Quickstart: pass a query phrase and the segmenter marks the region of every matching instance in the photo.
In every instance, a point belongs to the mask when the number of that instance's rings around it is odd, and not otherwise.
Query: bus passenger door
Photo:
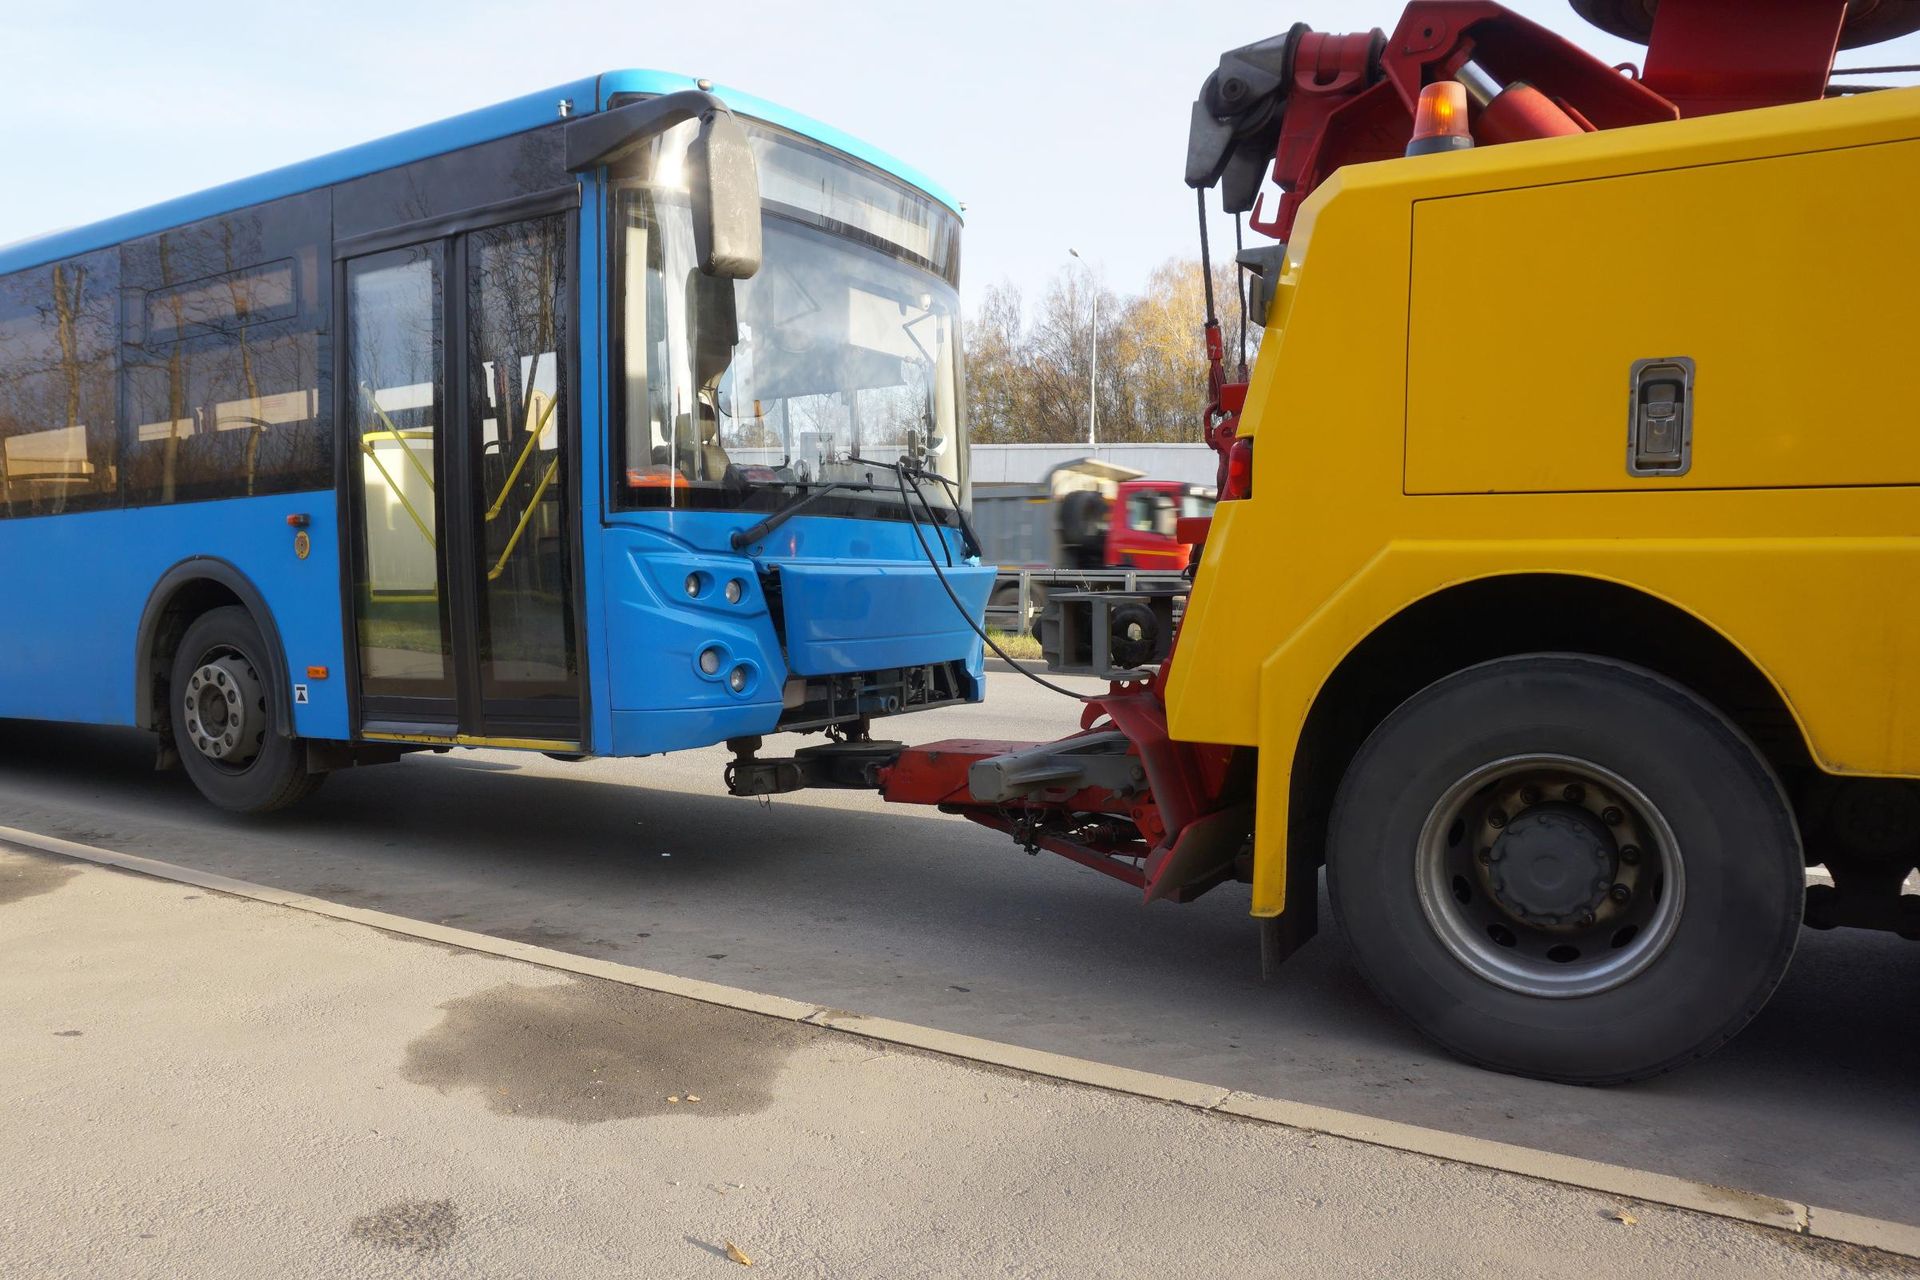
[[[344,395],[354,536],[352,575],[364,737],[514,743],[574,751],[584,739],[577,627],[576,510],[573,497],[570,239],[567,215],[556,213],[352,258],[345,263],[346,323]]]

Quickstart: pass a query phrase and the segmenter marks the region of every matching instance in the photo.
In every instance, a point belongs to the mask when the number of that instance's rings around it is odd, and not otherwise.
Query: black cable
[[[1206,311],[1205,322],[1208,327],[1214,327],[1217,323],[1208,234],[1206,198],[1204,189],[1197,189],[1196,193],[1198,210],[1201,258]]]
[[[893,467],[899,483],[903,506],[923,552],[950,600],[970,629],[998,656],[1016,671],[1044,688],[1083,703],[1091,699],[1040,677],[1014,660],[990,637],[982,626],[974,622],[971,614],[952,587],[921,530],[907,494],[908,474],[906,467]],[[919,492],[917,477],[914,481],[915,493]]]
[[[920,479],[930,478],[939,482],[948,494],[956,520],[962,535],[964,554],[977,559],[983,555],[982,545],[968,519],[955,484],[940,473],[920,468],[914,472]],[[902,470],[898,464],[852,455],[849,460],[862,465],[878,467],[897,474]],[[937,526],[943,524],[922,499],[922,506],[929,511],[929,522]],[[953,564],[950,548],[947,563]]]
[[[983,554],[982,547],[965,511],[956,484],[938,472],[925,472],[942,485],[948,495],[963,536],[963,549],[971,556],[979,559]]]
[[[1247,382],[1247,348],[1248,308],[1245,266],[1241,264],[1240,256],[1243,251],[1242,234],[1242,216],[1236,213],[1234,222],[1236,257],[1236,292],[1239,308],[1239,324],[1238,341],[1240,382]]]
[[[1844,76],[1920,72],[1920,64],[1873,66],[1847,68],[1835,68],[1831,74],[1837,76]]]
[[[951,543],[945,536],[939,520],[918,483],[914,483],[913,490],[927,516],[929,524],[933,525],[941,534],[939,541],[945,554],[948,567],[953,567],[955,563]],[[911,519],[910,507],[908,512]]]

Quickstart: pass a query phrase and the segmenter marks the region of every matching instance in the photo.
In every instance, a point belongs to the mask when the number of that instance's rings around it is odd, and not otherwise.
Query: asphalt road
[[[1786,982],[1759,1019],[1710,1061],[1652,1083],[1610,1090],[1577,1089],[1487,1074],[1441,1056],[1372,999],[1331,927],[1263,984],[1245,887],[1225,886],[1193,905],[1144,907],[1126,887],[1054,856],[1031,857],[964,821],[841,792],[749,802],[724,795],[718,750],[662,758],[568,764],[508,753],[458,753],[338,774],[300,811],[243,821],[204,806],[181,774],[153,774],[149,740],[135,733],[0,721],[0,822],[359,905],[802,999],[1236,1088],[1674,1174],[1910,1223],[1920,1221],[1920,1038],[1914,1024],[1920,945],[1860,932],[1806,933]],[[941,737],[1048,738],[1070,726],[1075,708],[1012,675],[994,674],[986,707],[902,718],[895,732],[917,742]]]

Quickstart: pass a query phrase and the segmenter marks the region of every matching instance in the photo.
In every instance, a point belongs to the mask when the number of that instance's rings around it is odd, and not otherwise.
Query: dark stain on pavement
[[[510,983],[448,1002],[441,1024],[410,1044],[402,1073],[407,1080],[446,1092],[476,1090],[496,1114],[560,1119],[577,1125],[665,1114],[730,1116],[760,1112],[772,1103],[772,1084],[793,1050],[822,1033],[774,1019],[593,979],[577,979],[565,984],[533,988]]]
[[[6,905],[54,891],[80,873],[78,868],[55,861],[0,851],[0,905]]]
[[[517,927],[488,927],[483,931],[494,937],[575,953],[623,950],[623,944],[599,937],[588,937],[576,932],[535,921],[525,926]]]
[[[384,1248],[424,1255],[443,1250],[458,1234],[460,1223],[459,1210],[450,1200],[404,1200],[395,1202],[354,1220],[348,1231],[353,1237]]]

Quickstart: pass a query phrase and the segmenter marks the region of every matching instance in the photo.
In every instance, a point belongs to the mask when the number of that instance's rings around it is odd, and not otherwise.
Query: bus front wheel
[[[1806,891],[1798,829],[1779,781],[1752,742],[1713,707],[1665,677],[1620,662],[1579,654],[1532,654],[1485,663],[1439,680],[1402,704],[1369,736],[1342,781],[1329,830],[1328,879],[1333,908],[1372,987],[1428,1036],[1465,1059],[1500,1070],[1572,1083],[1617,1083],[1653,1075],[1710,1053],[1754,1016],[1781,979],[1794,948]]]
[[[269,677],[265,641],[247,610],[236,605],[209,610],[189,625],[174,655],[168,692],[172,736],[185,769],[199,791],[217,807],[240,813],[264,813],[302,800],[318,786],[325,775],[308,772],[298,740],[274,732],[280,694]]]

